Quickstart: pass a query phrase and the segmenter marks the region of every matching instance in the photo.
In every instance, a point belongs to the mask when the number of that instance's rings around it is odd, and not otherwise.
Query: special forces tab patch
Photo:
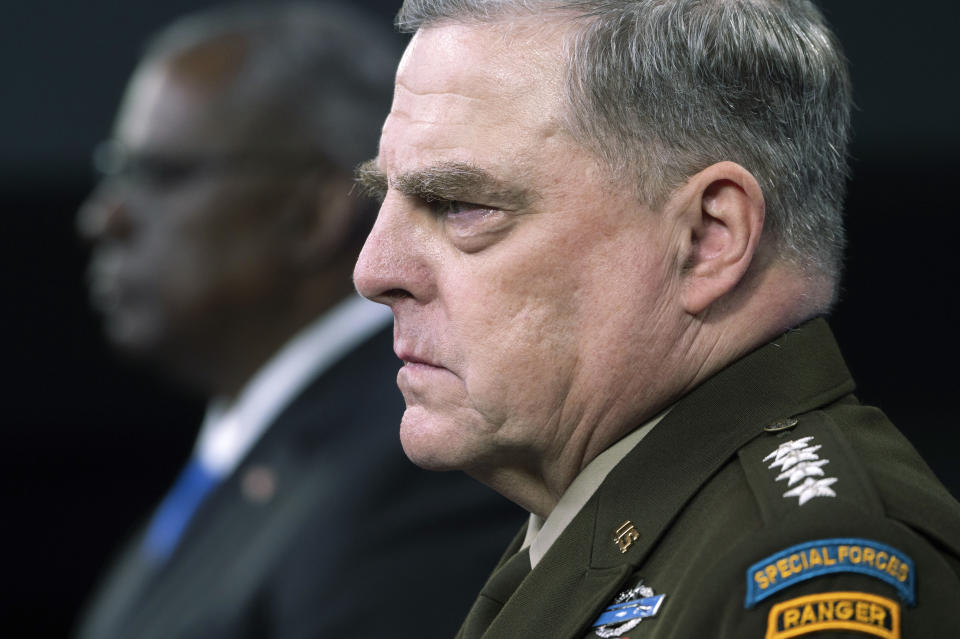
[[[800,597],[773,606],[769,615],[765,639],[787,639],[826,630],[841,630],[866,634],[887,639],[900,639],[900,610],[898,602],[882,597],[860,592],[829,592]]]
[[[858,538],[831,538],[813,541],[789,547],[754,564],[747,569],[745,607],[749,608],[773,594],[797,583],[825,574],[846,572],[863,574],[883,581],[894,587],[903,601],[909,605],[915,605],[915,585],[914,562],[903,551],[875,541]]]

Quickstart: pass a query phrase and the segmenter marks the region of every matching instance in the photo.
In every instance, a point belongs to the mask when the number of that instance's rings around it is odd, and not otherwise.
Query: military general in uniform
[[[960,637],[960,507],[881,411],[861,405],[826,318],[836,299],[845,247],[842,221],[851,103],[850,77],[837,41],[814,4],[800,0],[479,1],[407,0],[398,17],[399,28],[414,34],[398,69],[392,108],[382,130],[378,156],[359,170],[359,180],[383,202],[353,275],[359,292],[394,311],[394,351],[405,362],[397,378],[407,406],[399,429],[406,454],[424,468],[463,470],[523,506],[531,515],[476,599],[458,634],[462,639],[612,637],[647,638]]]

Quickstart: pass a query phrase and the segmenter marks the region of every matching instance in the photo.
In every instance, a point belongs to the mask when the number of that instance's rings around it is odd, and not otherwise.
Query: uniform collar
[[[854,390],[854,384],[826,321],[819,317],[789,331],[727,367],[679,400],[658,427],[615,468],[595,496],[597,504],[596,534],[593,540],[592,565],[599,567],[621,564],[625,561],[635,566],[641,562],[684,505],[710,477],[742,447],[764,432],[764,426],[835,401]],[[629,520],[639,533],[639,539],[624,553],[611,538],[614,532]]]
[[[599,487],[610,472],[663,418],[668,411],[664,411],[620,440],[595,458],[580,472],[561,497],[545,521],[531,512],[522,548],[531,548],[529,553],[531,568],[535,568],[539,562],[556,540]]]

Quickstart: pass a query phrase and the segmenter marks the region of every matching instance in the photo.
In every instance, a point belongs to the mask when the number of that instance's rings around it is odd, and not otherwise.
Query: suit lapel
[[[308,469],[289,463],[286,450],[259,444],[250,459],[237,468],[237,472],[223,483],[198,514],[178,548],[158,573],[147,596],[136,613],[138,627],[149,636],[150,628],[170,628],[170,622],[159,622],[176,609],[178,622],[185,627],[209,622],[211,605],[233,602],[238,610],[283,545],[269,542],[273,538],[282,538],[288,525],[286,520],[296,516]],[[267,475],[274,484],[272,495],[265,492],[255,495],[244,485],[246,476],[250,471]],[[331,482],[318,477],[314,487],[330,486]],[[322,473],[320,465],[313,472]]]
[[[350,391],[366,381],[364,367],[382,352],[385,367],[392,363],[392,329],[386,329],[313,381],[278,417],[233,473],[201,505],[184,534],[178,547],[164,565],[147,577],[139,603],[130,613],[127,636],[150,637],[170,636],[171,628],[190,627],[193,636],[209,635],[189,623],[194,618],[208,624],[214,603],[231,608],[223,613],[223,619],[237,617],[260,579],[287,547],[288,539],[302,522],[303,514],[317,511],[318,505],[337,500],[347,472],[343,465],[356,456],[354,439],[344,437],[342,432],[358,432],[363,425],[356,423],[356,408]],[[251,472],[266,473],[274,485],[272,494],[257,496],[246,479]],[[371,442],[370,446],[393,445],[392,441],[382,443]]]

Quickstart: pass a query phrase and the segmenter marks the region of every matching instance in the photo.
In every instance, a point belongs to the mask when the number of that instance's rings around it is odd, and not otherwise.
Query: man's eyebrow
[[[426,202],[458,200],[516,210],[528,207],[533,198],[529,190],[497,178],[485,169],[467,163],[457,162],[449,162],[411,171],[397,175],[389,185],[405,195],[419,198]]]
[[[364,195],[381,200],[385,197],[388,187],[392,187],[407,196],[418,198],[426,202],[459,200],[516,210],[528,207],[534,198],[529,190],[499,179],[486,170],[471,164],[459,162],[444,163],[403,173],[389,181],[385,173],[378,168],[376,158],[361,164],[355,171],[355,180]]]
[[[359,187],[362,195],[377,200],[381,201],[385,198],[388,187],[388,181],[386,175],[377,167],[377,159],[375,158],[361,163],[356,169],[354,175],[354,181]]]

